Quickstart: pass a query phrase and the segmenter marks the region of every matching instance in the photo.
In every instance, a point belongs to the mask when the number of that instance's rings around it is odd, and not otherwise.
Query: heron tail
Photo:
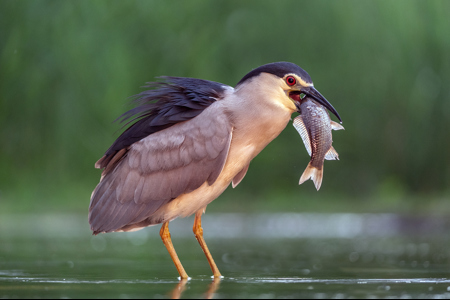
[[[321,169],[312,166],[309,162],[308,165],[302,175],[299,181],[299,184],[301,184],[307,180],[312,179],[317,190],[319,190],[321,186],[322,182],[323,174],[323,165]]]

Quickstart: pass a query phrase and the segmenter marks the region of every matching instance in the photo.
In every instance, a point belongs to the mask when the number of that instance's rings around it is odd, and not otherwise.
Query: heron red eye
[[[290,86],[292,86],[296,83],[296,79],[292,76],[288,76],[286,79],[286,83]]]

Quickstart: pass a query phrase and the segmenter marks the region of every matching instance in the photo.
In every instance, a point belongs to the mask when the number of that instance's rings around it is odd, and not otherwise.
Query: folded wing
[[[224,167],[230,146],[232,134],[232,126],[226,113],[217,108],[221,105],[211,105],[200,114],[191,120],[179,123],[150,135],[135,143],[122,153],[118,152],[119,157],[111,159],[113,166],[107,165],[100,182],[92,194],[89,212],[89,222],[94,233],[115,231],[127,225],[137,223],[149,217],[162,206],[184,193],[188,193],[198,188],[206,182],[210,185],[214,183]]]

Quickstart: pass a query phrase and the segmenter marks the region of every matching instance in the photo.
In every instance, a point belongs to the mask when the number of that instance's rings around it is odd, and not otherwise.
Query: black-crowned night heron
[[[141,105],[123,114],[123,119],[138,120],[124,131],[96,164],[96,168],[104,168],[100,182],[92,193],[89,211],[89,220],[93,233],[131,231],[162,223],[160,234],[182,279],[188,277],[172,245],[168,225],[174,218],[190,216],[195,213],[193,231],[205,254],[215,277],[221,276],[203,238],[201,219],[207,205],[221,194],[231,183],[234,189],[245,176],[252,159],[285,128],[294,112],[299,111],[301,94],[310,96],[340,118],[335,108],[315,89],[308,73],[293,63],[279,62],[264,65],[253,70],[243,77],[234,88],[223,84],[194,78],[165,77],[163,82],[150,83],[151,89],[136,96]]]

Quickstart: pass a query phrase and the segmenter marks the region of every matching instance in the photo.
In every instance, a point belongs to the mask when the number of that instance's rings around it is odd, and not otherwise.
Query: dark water
[[[224,278],[213,281],[207,261],[191,232],[192,219],[176,220],[170,227],[174,245],[191,280],[179,282],[177,272],[158,235],[159,226],[134,233],[120,233],[91,236],[83,216],[1,216],[0,225],[0,298],[240,298],[450,298],[450,237],[446,218],[427,217],[421,218],[390,215],[358,215],[340,214],[326,215],[304,214],[280,214],[276,215],[205,215],[203,225],[208,245]]]

